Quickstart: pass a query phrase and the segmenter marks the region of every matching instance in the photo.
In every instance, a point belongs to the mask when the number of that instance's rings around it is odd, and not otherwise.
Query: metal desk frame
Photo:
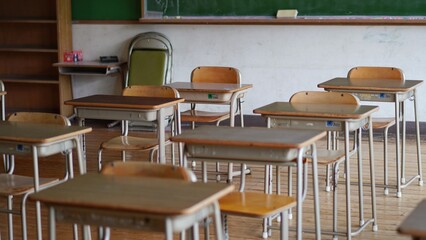
[[[421,155],[420,134],[418,115],[417,111],[418,107],[416,95],[416,89],[424,82],[420,80],[405,80],[402,85],[398,82],[391,80],[387,81],[383,79],[377,80],[377,82],[381,82],[384,86],[377,86],[372,83],[376,80],[368,79],[365,84],[351,84],[350,78],[335,78],[317,85],[327,91],[333,91],[348,92],[354,94],[362,101],[383,102],[393,102],[395,107],[395,111],[394,113],[396,125],[396,166],[397,182],[396,186],[397,192],[397,197],[402,197],[402,188],[405,188],[415,180],[418,179],[419,186],[423,186]],[[405,101],[411,98],[414,102],[414,108],[416,135],[418,169],[418,175],[412,176],[407,182],[405,176],[405,160],[406,130],[405,107]],[[402,123],[402,148],[401,145],[401,131],[400,123]],[[385,194],[386,192],[386,187],[390,187],[385,185]]]
[[[140,178],[121,176],[107,176],[99,174],[90,173],[32,195],[30,198],[45,203],[49,208],[49,224],[50,240],[56,239],[56,221],[82,224],[137,229],[146,231],[165,232],[165,239],[172,240],[174,232],[181,232],[193,226],[197,226],[198,222],[212,215],[214,216],[217,239],[222,240],[223,235],[221,223],[220,210],[218,199],[233,190],[233,186],[222,184],[188,183],[184,181],[156,178]],[[111,200],[107,197],[104,201],[99,201],[95,195],[103,196],[107,194],[116,194],[126,189],[132,192],[128,195],[124,194],[121,199],[116,197]],[[158,202],[157,196],[172,194],[180,195],[181,199],[177,205],[170,204],[173,199]],[[198,240],[198,229],[193,228],[193,236]],[[142,192],[138,194],[134,194],[138,189]],[[155,191],[149,189],[155,187]],[[75,194],[82,190],[81,194]],[[68,194],[65,198],[62,194]],[[87,239],[86,234],[83,239]]]
[[[72,105],[74,106],[75,113],[79,120],[79,125],[84,127],[85,123],[84,121],[86,118],[93,119],[113,120],[134,121],[157,121],[158,125],[158,129],[157,133],[159,148],[159,157],[160,163],[166,163],[165,148],[165,133],[166,117],[176,113],[176,134],[180,133],[180,121],[179,102],[183,102],[184,100],[180,98],[172,99],[144,97],[134,97],[111,95],[94,95],[92,96],[76,99],[65,102],[65,104]],[[156,104],[150,104],[147,100],[157,99],[160,102]],[[127,134],[127,127],[123,127],[122,135]],[[134,101],[125,102],[126,99],[131,100],[139,99],[139,104]],[[85,145],[84,140],[83,142],[83,148]],[[127,124],[123,124],[123,126],[127,126]],[[147,101],[144,106],[144,101]],[[109,100],[104,100],[106,98]]]
[[[34,182],[34,191],[36,192],[40,191],[39,176],[38,158],[52,155],[67,151],[70,156],[71,154],[71,150],[75,148],[77,151],[80,174],[84,174],[86,171],[83,159],[82,149],[80,143],[80,136],[91,131],[93,129],[73,126],[60,126],[41,124],[23,123],[17,122],[13,123],[5,122],[0,122],[0,129],[4,127],[10,130],[8,132],[4,131],[4,134],[0,134],[0,152],[4,154],[15,155],[32,155],[33,160]],[[42,239],[41,224],[41,214],[40,203],[36,201],[37,229],[37,235],[38,239]],[[73,169],[71,164],[68,170],[68,176],[73,179]],[[34,131],[30,131],[36,129],[41,133],[38,135],[34,135]],[[58,129],[58,134],[53,132]],[[49,129],[49,131],[43,131],[43,129]],[[26,231],[24,230],[24,236],[26,236]]]
[[[346,179],[345,183],[346,189],[346,232],[338,232],[337,227],[337,183],[334,188],[333,225],[333,231],[322,231],[323,234],[329,234],[335,237],[339,235],[345,236],[349,239],[362,231],[367,226],[371,223],[374,231],[378,231],[376,211],[376,202],[374,168],[373,139],[373,132],[371,127],[369,130],[370,169],[371,187],[372,218],[364,220],[363,197],[363,189],[361,149],[361,133],[360,129],[366,124],[371,124],[371,114],[379,109],[378,107],[368,106],[360,106],[361,108],[354,109],[354,115],[348,112],[344,115],[339,116],[339,109],[322,104],[313,104],[318,105],[321,110],[330,109],[331,112],[324,111],[310,112],[307,109],[307,104],[300,104],[284,102],[276,102],[259,108],[252,111],[267,118],[268,127],[275,128],[289,128],[319,130],[330,131],[344,131],[345,151],[345,171]],[[357,132],[357,143],[358,157],[359,199],[360,225],[358,229],[352,231],[351,216],[351,193],[350,188],[351,184],[350,177],[350,159],[351,155],[349,145],[349,133],[353,131]],[[339,164],[334,167],[338,170]],[[342,109],[346,108],[343,105]]]
[[[313,182],[316,234],[316,239],[321,239],[320,214],[318,194],[318,187],[317,164],[315,141],[326,135],[325,132],[317,131],[307,132],[300,134],[292,130],[272,131],[266,128],[236,128],[220,126],[201,126],[193,130],[186,131],[182,134],[171,138],[173,141],[185,143],[184,158],[184,165],[188,160],[203,162],[203,180],[207,181],[205,161],[248,164],[287,166],[296,164],[291,161],[297,158],[296,166],[298,170],[297,179],[297,238],[302,240],[302,212],[303,198],[304,194],[302,189],[306,190],[303,185],[303,160],[307,149],[311,149],[312,154]],[[290,136],[307,134],[297,140],[284,140],[276,141],[277,134]],[[228,133],[225,135],[232,135],[231,139],[223,139],[223,132]],[[240,191],[244,188],[242,177]],[[258,138],[261,136],[267,140],[263,141]],[[270,146],[271,142],[274,146]]]

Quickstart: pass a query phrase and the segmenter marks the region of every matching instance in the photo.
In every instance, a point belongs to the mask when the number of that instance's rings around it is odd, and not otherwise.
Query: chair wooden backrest
[[[126,87],[123,91],[123,96],[138,96],[153,97],[157,97],[174,98],[179,97],[179,94],[177,90],[171,87],[167,86],[161,86],[139,85],[134,85],[132,86]]]
[[[64,116],[57,114],[52,113],[32,112],[16,112],[11,114],[10,114],[7,119],[8,121],[17,122],[28,122],[32,123],[53,124],[66,126],[70,126],[71,125],[69,120]]]
[[[349,93],[334,92],[312,91],[301,91],[303,92],[298,92],[292,95],[290,99],[290,103],[295,103],[318,104],[342,104],[359,105],[360,103],[359,99],[355,96]]]
[[[132,161],[124,162],[120,161],[112,162],[103,168],[101,172],[104,175],[127,176],[150,177],[172,179],[178,179],[190,182],[195,182],[196,178],[195,174],[190,170],[186,168],[171,165]]]
[[[228,83],[239,84],[241,80],[241,75],[238,69],[232,67],[212,66],[199,66],[192,71],[191,76],[191,82],[195,82],[216,83]]]
[[[403,71],[401,69],[393,67],[387,67],[359,66],[351,69],[348,73],[347,77],[353,79],[392,79],[402,81],[405,79]]]

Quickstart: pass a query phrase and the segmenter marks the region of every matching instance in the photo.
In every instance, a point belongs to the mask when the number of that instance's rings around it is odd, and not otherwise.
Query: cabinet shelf
[[[56,68],[51,65],[63,58],[64,52],[72,50],[71,0],[21,0],[17,1],[0,1],[0,78],[4,83],[7,92],[6,113],[17,111],[37,111],[59,113],[70,117],[73,112],[71,107],[64,105],[64,101],[68,100],[72,97],[71,80],[70,76],[60,76]]]
[[[50,76],[20,76],[16,75],[12,76],[1,76],[0,74],[0,79],[5,83],[20,83],[39,84],[59,84],[58,78],[57,78]]]
[[[26,46],[20,47],[4,47],[0,46],[0,52],[24,52],[43,53],[57,53],[58,51],[57,49],[49,48],[42,48]]]
[[[7,23],[30,24],[57,24],[57,21],[54,19],[35,19],[33,18],[29,19],[21,18],[19,19],[0,19],[0,23]]]

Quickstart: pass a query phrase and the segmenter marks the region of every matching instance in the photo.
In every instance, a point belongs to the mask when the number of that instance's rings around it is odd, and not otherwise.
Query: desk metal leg
[[[56,238],[56,230],[55,211],[54,207],[50,207],[49,210],[49,235],[50,235],[49,239],[51,240],[55,240]]]
[[[223,232],[221,220],[220,207],[218,201],[216,201],[213,203],[214,215],[215,226],[216,234],[216,239],[219,240],[223,240],[223,236],[224,232]]]
[[[33,163],[34,179],[34,191],[37,192],[39,191],[39,178],[38,159],[38,151],[36,146],[32,146]],[[41,205],[39,201],[36,201],[36,217],[37,235],[37,239],[42,240],[42,232],[41,227],[42,229],[41,220]]]
[[[416,94],[416,90],[413,91],[414,111],[415,119],[416,135],[417,153],[418,166],[419,184],[421,186],[423,186],[422,167],[421,153],[420,136],[420,132],[418,114],[418,110],[417,112],[418,106]]]
[[[302,225],[303,219],[302,214],[303,194],[303,166],[303,152],[304,148],[298,150],[297,165],[297,239],[300,240],[302,239]]]
[[[377,219],[376,208],[376,192],[375,173],[374,156],[373,135],[373,128],[371,127],[369,129],[369,149],[370,167],[370,171],[371,191],[372,213],[373,221],[373,231],[378,231]],[[372,119],[373,118],[369,117],[369,126],[373,126],[372,125]]]
[[[401,155],[401,183],[404,184],[406,183],[405,172],[406,154],[405,156],[406,148],[406,126],[405,107],[405,101],[404,101],[400,103],[400,107],[402,126],[402,136]]]
[[[166,240],[173,240],[173,229],[172,229],[173,227],[172,220],[168,218],[165,221],[165,236]]]
[[[350,185],[351,187],[350,178],[351,180],[350,173],[350,161],[349,140],[349,133],[348,122],[345,121],[344,133],[345,135],[344,139],[345,141],[345,165],[346,185],[346,210],[347,224],[346,228],[347,238],[349,240],[351,239],[351,211],[350,190]]]
[[[77,136],[74,140],[76,145],[77,156],[78,160],[80,175],[82,175],[86,173],[87,171],[86,167],[87,168],[85,159],[84,154],[82,148],[82,144],[81,146],[80,141],[78,137]]]
[[[159,149],[158,150],[159,161],[161,164],[165,164],[166,163],[165,150],[165,127],[164,110],[163,108],[159,108],[157,112],[158,132]]]
[[[359,200],[359,222],[360,226],[364,224],[364,214],[363,189],[363,180],[362,161],[362,151],[361,147],[362,133],[361,129],[357,129],[359,130],[356,130],[356,135],[355,142],[357,150],[358,168],[358,179],[359,197],[358,202]],[[371,124],[369,128],[372,128]]]
[[[400,110],[399,97],[397,93],[395,96],[395,115],[396,135],[396,164],[397,192],[397,196],[399,199],[402,195],[401,188],[401,157],[400,152],[401,154],[400,147],[400,133],[401,135],[400,126]]]
[[[317,158],[317,154],[316,145],[312,144],[311,148],[312,156],[312,172],[313,190],[314,200],[315,220],[316,238],[317,240],[321,239],[321,234],[320,213],[319,199],[318,180],[318,173]],[[283,219],[280,221],[287,221],[287,219]]]

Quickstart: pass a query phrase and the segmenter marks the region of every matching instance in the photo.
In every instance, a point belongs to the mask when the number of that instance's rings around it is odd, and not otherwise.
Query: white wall
[[[192,69],[200,65],[228,65],[240,69],[244,83],[250,83],[254,85],[253,89],[247,94],[245,104],[245,114],[252,114],[253,109],[277,100],[286,101],[295,91],[310,90],[323,90],[316,87],[319,83],[338,76],[344,76],[351,67],[361,65],[394,66],[404,69],[406,79],[426,80],[426,26],[308,26],[297,25],[265,26],[246,25],[242,26],[223,25],[97,25],[73,24],[73,49],[83,49],[84,60],[94,60],[103,55],[118,55],[120,59],[125,60],[128,42],[136,34],[147,31],[157,31],[166,35],[172,42],[174,49],[173,81],[188,81]],[[120,84],[114,77],[100,78],[79,76],[74,78],[74,96],[78,97],[96,93],[120,93]],[[424,84],[418,89],[420,121],[426,121],[426,91]],[[376,116],[392,116],[394,105],[382,104],[380,113]],[[408,121],[414,120],[410,103],[408,110]]]

